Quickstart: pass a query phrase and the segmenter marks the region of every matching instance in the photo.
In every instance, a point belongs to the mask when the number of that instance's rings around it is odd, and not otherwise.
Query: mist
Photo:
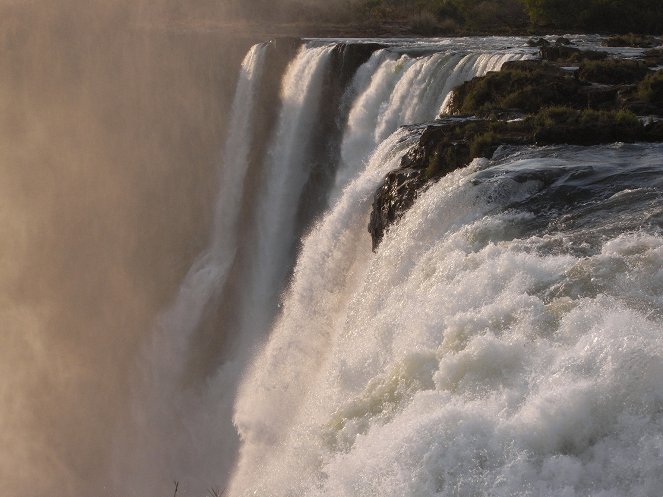
[[[0,2],[0,318],[0,445],[0,479],[4,495],[39,496],[115,495],[112,482],[123,475],[111,475],[116,440],[130,424],[131,377],[158,312],[168,305],[195,255],[206,245],[225,124],[240,60],[254,35],[169,29],[166,22],[178,14],[167,3],[10,1]]]

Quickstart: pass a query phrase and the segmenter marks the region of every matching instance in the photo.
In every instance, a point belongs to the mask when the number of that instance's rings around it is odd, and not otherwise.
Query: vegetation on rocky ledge
[[[223,3],[228,12],[246,18],[276,22],[301,22],[346,24],[350,23],[379,24],[399,23],[409,27],[409,32],[424,35],[464,33],[519,33],[539,31],[591,32],[620,33],[622,37],[615,37],[609,42],[622,45],[652,47],[660,44],[660,38],[644,37],[640,34],[660,34],[663,30],[663,3],[658,0],[419,0],[284,0],[277,2],[270,0],[255,0],[248,2],[241,0],[228,0]],[[217,3],[210,0],[198,0],[203,5],[207,5],[201,12],[211,11]]]
[[[599,61],[595,53],[576,50],[554,52],[552,57],[546,57],[545,44],[542,48],[543,59],[506,63],[502,70],[467,82],[455,90],[451,108],[454,113],[465,115],[460,118],[444,118],[426,128],[415,146],[402,158],[400,167],[387,175],[375,195],[368,229],[372,236],[373,250],[377,248],[385,232],[414,202],[421,191],[448,173],[468,164],[476,157],[491,157],[500,145],[550,145],[554,144],[595,145],[616,142],[646,142],[663,141],[663,100],[663,70],[654,71],[648,66],[658,63],[605,58]],[[644,114],[659,117],[642,119],[636,114]],[[571,62],[578,64],[571,71],[565,65]]]
[[[490,73],[483,77],[473,79],[454,90],[450,106],[451,113],[465,115],[470,114],[484,116],[510,112],[534,113],[546,107],[561,105],[577,109],[614,110],[629,110],[639,114],[659,114],[663,82],[662,70],[654,72],[650,67],[661,62],[655,58],[645,61],[605,58],[598,60],[595,52],[585,52],[569,47],[541,47],[542,59],[506,63],[501,71]],[[551,53],[550,48],[563,48],[563,55],[558,49]]]
[[[623,33],[659,33],[663,31],[663,3],[657,0],[449,0],[356,0],[348,4],[364,17],[385,19],[414,16],[420,18],[425,13],[428,18],[425,28],[429,31],[437,26],[442,31],[453,29],[471,30],[508,31],[545,28],[566,30]],[[655,40],[632,34],[613,39],[612,43],[620,43],[624,46],[644,46],[649,47],[658,45]]]

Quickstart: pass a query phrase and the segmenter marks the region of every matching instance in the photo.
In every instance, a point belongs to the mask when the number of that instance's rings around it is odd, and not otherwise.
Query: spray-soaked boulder
[[[334,48],[332,53],[333,65],[336,71],[335,76],[340,84],[339,86],[345,87],[360,66],[369,59],[372,54],[376,51],[386,47],[377,43],[339,43]]]
[[[372,248],[374,252],[380,243],[387,228],[398,219],[412,206],[418,194],[426,183],[423,170],[408,168],[403,168],[390,172],[385,178],[381,186],[377,191],[375,195],[368,228],[372,238]]]
[[[540,46],[541,60],[561,62],[579,62],[585,60],[601,60],[607,58],[608,54],[604,52],[585,50],[583,50],[562,44],[557,44],[553,45],[548,45]]]
[[[402,157],[400,167],[388,174],[375,194],[368,229],[372,238],[372,249],[376,250],[387,228],[396,221],[412,206],[418,195],[426,186],[448,173],[467,164],[470,158],[471,143],[464,136],[463,130],[469,129],[463,120],[450,120],[425,128],[417,144]],[[481,126],[483,121],[474,121],[475,126]]]

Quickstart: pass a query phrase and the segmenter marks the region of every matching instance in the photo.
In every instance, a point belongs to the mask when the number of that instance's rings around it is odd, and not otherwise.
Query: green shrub
[[[488,131],[475,136],[470,143],[470,157],[474,158],[479,157],[483,157],[490,158],[501,141],[501,136],[492,131]]]
[[[639,119],[638,119],[637,115],[630,111],[626,110],[620,110],[615,113],[614,119],[617,125],[622,126],[637,126],[641,124]]]
[[[568,107],[560,106],[555,106],[551,107],[547,107],[540,110],[535,117],[536,124],[540,127],[548,127],[563,123],[568,123],[576,120],[579,113],[577,110]]]
[[[593,82],[605,84],[611,84],[634,83],[640,80],[648,74],[649,70],[647,66],[642,62],[633,60],[615,59],[608,59],[601,61],[585,61],[580,66],[578,75],[582,79]]]
[[[638,87],[637,94],[643,100],[650,103],[658,105],[663,105],[663,70],[659,70],[652,73],[645,77]]]
[[[439,152],[435,150],[430,156],[427,164],[424,171],[424,178],[427,180],[433,178],[439,170],[441,165],[441,161],[440,159]]]
[[[415,33],[427,36],[437,34],[440,30],[440,26],[437,17],[429,11],[423,11],[410,17],[409,22],[410,29]]]
[[[606,121],[606,117],[603,112],[591,109],[587,109],[582,111],[578,113],[578,122],[582,125],[586,125],[599,124]]]

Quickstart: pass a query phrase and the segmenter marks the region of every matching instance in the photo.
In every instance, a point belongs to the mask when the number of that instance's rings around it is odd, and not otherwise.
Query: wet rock
[[[368,229],[372,239],[372,249],[376,250],[389,226],[399,219],[413,204],[418,195],[430,184],[446,174],[468,163],[470,156],[470,143],[465,139],[455,139],[459,130],[463,130],[467,124],[461,122],[453,122],[445,124],[428,126],[422,134],[416,146],[411,149],[402,157],[400,167],[387,175],[374,197]]]
[[[585,50],[563,45],[551,45],[539,47],[542,60],[553,61],[579,62],[583,60],[601,60],[608,57],[608,53]]]
[[[611,36],[606,39],[603,44],[609,47],[625,47],[648,48],[657,46],[661,44],[661,40],[654,36],[629,33],[629,34]]]
[[[536,47],[549,46],[550,44],[551,43],[544,38],[540,37],[538,38],[532,38],[528,40],[528,46],[532,47]]]
[[[379,245],[388,227],[403,215],[413,204],[418,194],[426,183],[422,170],[406,168],[390,172],[385,178],[381,186],[376,193],[374,199],[368,229],[372,239],[372,250],[375,251]]]
[[[321,84],[321,92],[319,100],[318,121],[312,132],[310,147],[306,161],[309,166],[309,177],[303,189],[299,209],[297,213],[298,226],[309,226],[321,213],[327,204],[329,191],[335,177],[343,132],[350,108],[348,104],[349,100],[344,98],[345,92],[357,70],[375,51],[385,47],[375,43],[358,44],[354,43],[340,43],[333,48],[330,61]],[[304,233],[296,233],[300,236]]]
[[[357,43],[340,43],[335,46],[332,53],[332,57],[336,62],[333,64],[337,72],[335,77],[342,83],[346,83],[352,78],[358,67],[368,60],[375,51],[385,48],[385,45],[374,43],[367,43],[363,44]]]
[[[578,75],[581,79],[592,82],[604,84],[613,84],[635,83],[643,79],[649,72],[648,65],[641,61],[620,59],[611,59],[613,58],[600,61],[586,61],[580,64]]]

